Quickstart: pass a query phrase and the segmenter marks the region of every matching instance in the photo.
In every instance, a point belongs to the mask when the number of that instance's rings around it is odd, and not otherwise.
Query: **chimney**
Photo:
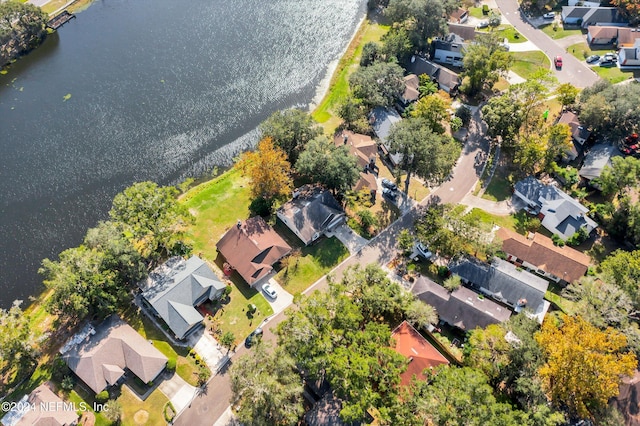
[[[236,225],[238,229],[241,229],[242,227],[242,222],[239,218],[237,221],[237,225]]]
[[[346,146],[348,139],[348,135],[344,134],[343,137],[343,141]]]

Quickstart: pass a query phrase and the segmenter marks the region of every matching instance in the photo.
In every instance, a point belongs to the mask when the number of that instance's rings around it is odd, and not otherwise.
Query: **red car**
[[[563,64],[562,58],[561,56],[558,56],[554,57],[554,64],[557,69],[561,69]]]

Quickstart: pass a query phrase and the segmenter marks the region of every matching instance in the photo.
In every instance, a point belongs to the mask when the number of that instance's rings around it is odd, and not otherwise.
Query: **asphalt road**
[[[352,255],[336,267],[330,274],[334,279],[339,280],[346,269],[354,265],[366,265],[372,263],[384,265],[390,262],[396,254],[396,235],[403,229],[412,227],[422,208],[432,202],[456,204],[473,189],[482,172],[482,165],[476,165],[476,155],[488,152],[489,144],[485,137],[486,129],[478,111],[474,115],[469,127],[469,136],[463,148],[462,154],[452,172],[453,176],[416,207],[411,209],[387,228],[381,232],[358,252]],[[234,359],[246,353],[250,350],[241,345],[230,361],[220,373],[212,377],[201,393],[196,396],[188,407],[179,415],[174,424],[180,426],[189,426],[212,425],[228,408],[231,396],[230,381],[228,370]],[[286,317],[285,311],[270,318],[263,327],[264,332],[263,339],[276,343],[276,337],[273,331]],[[304,292],[308,294],[316,290],[324,291],[328,284],[325,275]]]
[[[522,18],[517,0],[496,0],[496,3],[502,13],[506,18],[514,27],[548,56],[551,61],[551,65],[552,71],[560,83],[570,83],[579,88],[589,87],[599,80],[599,76],[593,71],[582,61],[580,61],[569,53],[562,47],[540,30],[535,28]],[[563,66],[561,70],[556,70],[553,64],[553,58],[559,55],[563,58]]]

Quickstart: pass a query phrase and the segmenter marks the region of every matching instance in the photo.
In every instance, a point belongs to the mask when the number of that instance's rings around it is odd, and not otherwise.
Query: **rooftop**
[[[396,342],[395,351],[409,359],[409,363],[406,371],[401,376],[401,385],[410,385],[413,375],[422,380],[426,380],[426,376],[422,373],[426,369],[430,369],[439,365],[445,364],[449,364],[448,360],[432,345],[413,327],[404,320],[392,333],[392,337]]]

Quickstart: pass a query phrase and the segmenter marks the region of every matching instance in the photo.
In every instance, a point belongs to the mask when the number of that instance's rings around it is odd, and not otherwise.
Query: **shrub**
[[[177,362],[176,358],[169,358],[167,362],[166,369],[170,372],[174,372],[176,369]]]
[[[62,389],[69,391],[73,389],[74,385],[74,379],[70,376],[65,376],[61,382],[61,385]]]
[[[443,286],[450,292],[452,292],[459,288],[461,284],[461,277],[455,274],[452,274],[451,276],[444,280]]]
[[[170,401],[165,404],[164,411],[164,416],[165,420],[167,423],[171,423],[175,417],[176,413],[176,411],[172,403]]]
[[[263,197],[257,197],[251,201],[249,208],[250,211],[253,217],[257,215],[260,216],[265,217],[269,216],[273,207],[273,200],[269,200]]]
[[[101,403],[101,404],[106,403],[109,399],[109,393],[107,390],[103,390],[103,391],[97,394],[96,394],[95,398],[96,402]]]
[[[464,126],[468,125],[472,117],[472,114],[471,109],[464,105],[462,105],[456,109],[455,115],[461,119]]]
[[[557,234],[553,234],[551,238],[555,246],[563,247],[565,244],[564,240],[559,236]]]
[[[438,276],[443,277],[443,278],[448,276],[449,273],[449,269],[445,266],[439,266],[438,269]]]

